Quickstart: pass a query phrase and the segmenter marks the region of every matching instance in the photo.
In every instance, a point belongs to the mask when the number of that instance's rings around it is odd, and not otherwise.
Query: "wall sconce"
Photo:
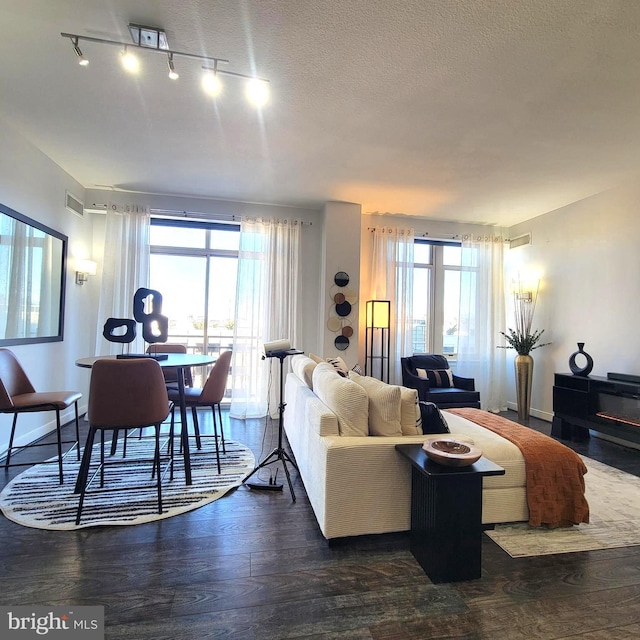
[[[96,275],[97,270],[97,266],[96,262],[89,260],[84,259],[80,259],[76,261],[76,284],[82,285],[88,280],[88,276],[92,276]]]
[[[517,280],[512,280],[511,291],[516,301],[526,303],[535,303],[537,299],[539,288],[540,280],[532,278],[526,279],[520,279],[519,276]]]
[[[365,349],[365,375],[378,378],[384,382],[389,382],[390,360],[390,300],[371,300],[366,302],[366,326]]]

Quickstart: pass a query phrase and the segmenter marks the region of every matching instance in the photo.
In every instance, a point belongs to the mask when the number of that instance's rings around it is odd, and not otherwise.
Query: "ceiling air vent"
[[[531,233],[528,233],[509,240],[509,248],[511,249],[531,244]]]
[[[66,197],[65,204],[66,208],[80,217],[84,217],[84,204],[76,197],[72,194],[66,190]]]

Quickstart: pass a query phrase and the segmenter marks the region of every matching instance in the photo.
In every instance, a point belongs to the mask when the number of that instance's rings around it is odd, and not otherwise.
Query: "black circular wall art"
[[[335,309],[338,316],[342,317],[346,317],[351,313],[352,307],[350,303],[346,301],[335,305]]]
[[[349,282],[349,276],[346,272],[342,271],[339,272],[334,275],[334,281],[336,285],[342,287],[346,286]]]
[[[349,339],[342,335],[340,335],[336,337],[334,341],[334,345],[338,350],[342,351],[347,349],[349,345]]]

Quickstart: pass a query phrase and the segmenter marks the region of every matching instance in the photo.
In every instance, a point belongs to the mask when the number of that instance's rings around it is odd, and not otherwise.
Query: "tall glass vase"
[[[533,370],[534,362],[531,355],[517,355],[514,361],[517,401],[518,419],[528,422],[530,415]]]

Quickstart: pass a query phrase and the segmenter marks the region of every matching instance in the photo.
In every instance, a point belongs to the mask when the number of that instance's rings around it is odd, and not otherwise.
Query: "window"
[[[414,353],[443,353],[448,359],[455,359],[458,351],[458,331],[460,280],[461,248],[458,243],[417,239],[415,243],[414,253],[413,348]]]
[[[152,218],[150,234],[151,253],[150,264],[150,287],[163,295],[163,314],[169,318],[168,342],[184,344],[189,353],[203,353],[216,354],[232,347],[240,225],[159,218]]]

